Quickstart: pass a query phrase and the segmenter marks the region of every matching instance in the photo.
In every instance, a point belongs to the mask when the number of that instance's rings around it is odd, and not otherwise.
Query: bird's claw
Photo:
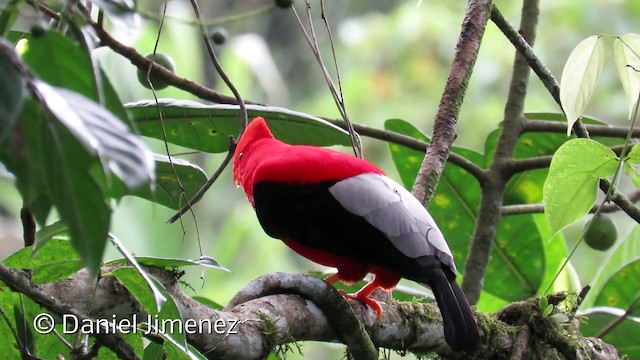
[[[379,320],[382,314],[382,308],[380,304],[375,300],[369,297],[364,296],[358,293],[350,294],[347,293],[343,290],[337,290],[347,299],[351,299],[356,300],[363,303],[371,308],[376,314],[376,321]]]

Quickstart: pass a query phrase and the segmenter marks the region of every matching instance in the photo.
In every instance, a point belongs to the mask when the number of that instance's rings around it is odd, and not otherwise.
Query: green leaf
[[[107,110],[89,99],[76,93],[63,88],[57,88],[37,80],[36,86],[48,109],[60,122],[64,124],[89,153],[99,155],[106,173],[112,172],[122,180],[128,188],[133,189],[154,179],[154,163],[152,154],[142,140],[136,135],[130,132],[126,125]]]
[[[191,260],[172,258],[141,257],[134,257],[136,262],[141,265],[165,268],[180,268],[188,266],[199,266],[221,270],[225,271],[229,271],[229,270],[220,265],[215,259],[207,256],[200,257],[202,258]],[[109,265],[117,265],[127,263],[130,261],[124,259],[118,259],[106,263]]]
[[[587,309],[593,306],[597,295],[601,292],[601,290],[609,280],[620,268],[636,259],[640,258],[640,225],[635,225],[627,237],[623,240],[618,242],[615,249],[611,253],[609,257],[603,263],[594,279],[591,283],[591,289],[582,303],[582,308]]]
[[[105,184],[109,196],[113,198],[119,198],[128,195],[139,197],[176,210],[185,204],[185,199],[191,199],[195,194],[207,181],[207,176],[201,168],[196,165],[184,160],[173,157],[171,163],[165,155],[154,154],[155,168],[155,182],[144,185],[134,190],[128,190],[126,186],[116,178],[112,178],[109,184]],[[185,193],[181,193],[183,188]]]
[[[185,324],[175,302],[171,296],[161,284],[157,280],[133,267],[120,267],[104,275],[117,278],[138,301],[142,307],[151,317],[152,323],[147,325],[146,330],[151,330],[151,333],[162,335],[162,329],[156,329],[156,323],[160,326],[165,323],[163,320],[173,320]],[[178,344],[186,345],[186,333],[177,331],[167,331],[166,336],[172,339],[172,341]],[[157,299],[159,295],[166,300],[159,309]]]
[[[63,240],[69,240],[69,230],[68,225],[61,221],[56,222],[42,228],[36,232],[35,241],[36,239],[33,249],[33,256],[36,256],[37,252],[47,244],[47,242],[56,238]]]
[[[142,360],[164,360],[165,358],[165,353],[162,345],[154,342],[150,342],[145,348],[144,350],[144,354]]]
[[[22,1],[20,0],[11,0],[3,4],[3,8],[0,14],[0,36],[4,36],[8,30],[10,30],[12,26],[16,20],[19,14],[19,12],[16,5]]]
[[[614,55],[617,71],[627,98],[628,104],[628,116],[631,120],[637,102],[640,95],[640,41],[640,34],[629,33],[616,38],[614,42]]]
[[[240,114],[238,106],[230,105],[205,105],[191,101],[161,100],[157,103],[150,100],[145,100],[134,103],[125,104],[131,119],[137,123],[140,133],[145,136],[163,140],[163,127],[159,115],[161,111],[168,142],[189,148],[206,152],[216,153],[228,151],[229,145],[229,136],[237,137],[240,129]],[[275,137],[290,144],[306,144],[320,146],[343,145],[348,146],[352,145],[350,139],[345,131],[321,119],[305,114],[282,108],[253,105],[247,105],[247,111],[250,119],[261,115],[266,119]]]
[[[599,179],[614,175],[617,168],[618,162],[616,155],[612,150],[593,140],[587,139],[574,139],[567,142],[560,147],[553,157],[547,179],[544,186],[544,196],[545,214],[550,225],[552,235],[586,215],[595,202]]]
[[[640,315],[640,259],[637,259],[632,262],[619,269],[606,283],[596,298],[594,306],[605,306],[618,308],[629,312],[630,315],[635,316]]]
[[[164,333],[160,333],[160,337],[164,339],[163,349],[167,355],[167,359],[186,360],[206,360],[207,358],[199,352],[199,351],[189,344],[183,345]]]
[[[624,165],[625,173],[629,176],[636,187],[640,189],[640,173],[638,167],[640,164],[640,144],[635,144],[631,150],[628,154],[624,159]]]
[[[36,253],[33,252],[33,246],[24,248],[18,251],[1,262],[10,267],[20,269],[30,269],[32,274],[32,279],[35,283],[40,284],[50,283],[67,278],[84,267],[83,263],[77,254],[69,241],[53,239],[49,241]]]
[[[43,147],[47,154],[48,159],[45,163],[45,168],[47,179],[48,194],[64,222],[68,225],[71,236],[71,241],[92,274],[96,274],[99,268],[105,248],[110,221],[110,207],[105,203],[103,192],[89,173],[89,166],[92,161],[71,136],[56,124],[51,124],[49,136],[43,135]]]
[[[44,169],[49,155],[43,147],[43,136],[51,136],[48,132],[42,129],[44,125],[44,113],[34,100],[26,99],[21,111],[19,119],[22,128],[20,132],[14,131],[15,136],[11,136],[8,141],[0,144],[0,160],[16,178],[16,185],[21,195],[25,207],[30,209],[38,223],[44,225],[52,205],[45,182],[49,179]]]
[[[638,345],[637,336],[632,336],[640,333],[640,320],[637,318],[627,318],[623,320],[614,328],[605,335],[601,337],[603,341],[614,346],[621,356],[627,355],[629,359],[636,359],[640,358],[640,348]],[[624,315],[624,311],[615,308],[597,307],[589,310],[581,314],[587,318],[587,321],[581,321],[580,330],[584,337],[591,337],[596,336],[599,332],[608,327],[615,322],[618,322],[620,317]]]
[[[47,31],[44,35],[36,37],[29,35],[19,43],[23,59],[30,69],[40,79],[54,86],[62,87],[80,94],[98,103],[102,104],[111,112],[130,126],[123,105],[104,72],[100,67],[97,59],[91,59],[92,44],[90,40],[93,35],[81,28],[79,32],[83,35],[86,42],[79,46],[63,35],[54,31]]]
[[[540,310],[542,310],[546,308],[549,304],[548,305],[548,300],[546,296],[541,296],[539,300],[539,304],[538,305]]]
[[[593,93],[603,67],[604,52],[603,39],[599,36],[591,36],[580,42],[572,52],[566,62],[562,73],[560,87],[560,97],[563,109],[567,115],[568,125],[567,135],[571,135],[571,130],[573,125],[583,113]]]
[[[42,223],[51,204],[55,205],[63,221],[69,226],[72,243],[89,269],[95,274],[102,258],[110,217],[110,212],[101,190],[89,174],[88,168],[94,161],[64,127],[58,123],[45,120],[43,112],[31,101],[25,104],[21,119],[26,147],[2,156],[5,163],[18,179],[18,186],[27,206],[36,214],[36,218]]]
[[[223,310],[224,306],[208,298],[201,296],[194,296],[191,298],[199,303],[204,305],[212,309],[217,310]]]
[[[108,237],[112,243],[131,265],[133,269],[137,272],[138,276],[142,281],[138,285],[143,289],[137,293],[151,293],[153,300],[154,307],[153,305],[154,312],[149,311],[152,307],[151,302],[147,301],[143,304],[149,313],[157,313],[164,305],[167,300],[168,299],[162,286],[157,286],[155,280],[147,274],[147,272],[141,267],[133,256],[129,252],[120,241],[119,239],[112,235]]]
[[[25,90],[25,79],[5,57],[0,57],[0,143],[2,143],[5,137],[8,135],[17,119],[24,100],[23,98]],[[11,48],[12,46],[0,37],[0,41],[5,46]]]
[[[88,53],[63,35],[54,31],[47,31],[44,35],[35,37],[31,36],[19,41],[17,48],[27,66],[38,78],[52,85],[65,88],[80,94],[95,101],[99,101],[91,59]]]
[[[541,285],[545,268],[545,254],[540,233],[533,215],[520,215],[503,218],[499,225],[488,268],[484,291],[505,300],[517,300],[527,298],[536,293]],[[433,202],[429,205],[429,212],[440,223],[440,228],[448,242],[458,269],[462,269],[469,250],[469,240],[472,236],[476,224],[481,192],[476,178],[457,166],[447,163],[435,193]],[[424,157],[423,153],[394,144],[389,144],[391,155],[405,187],[411,187]],[[401,133],[424,141],[428,139],[410,124],[401,120],[388,120],[385,124],[385,129]],[[484,160],[482,155],[466,149],[454,148],[454,151],[480,166]]]

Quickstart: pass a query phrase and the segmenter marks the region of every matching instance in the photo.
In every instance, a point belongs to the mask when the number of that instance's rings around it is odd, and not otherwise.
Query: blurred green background
[[[348,112],[352,121],[380,128],[387,119],[400,117],[429,134],[449,69],[465,8],[464,1],[377,1],[326,1],[327,15],[331,28]],[[239,289],[256,277],[272,271],[306,272],[323,268],[296,255],[280,242],[269,238],[263,233],[243,193],[232,184],[231,173],[228,168],[198,205],[179,222],[170,225],[165,222],[174,212],[161,206],[136,198],[125,198],[115,205],[111,231],[136,255],[168,257],[197,258],[202,253],[216,259],[233,272],[188,269],[184,280],[193,287],[190,291],[224,305]],[[275,8],[250,16],[241,15],[271,5],[271,0],[202,1],[201,10],[207,19],[232,19],[222,23],[229,35],[224,44],[216,48],[224,68],[245,99],[288,108],[319,116],[335,118],[339,115],[316,62],[291,11]],[[639,31],[640,2],[618,0],[541,1],[536,53],[558,79],[568,54],[583,39],[594,34],[620,34]],[[493,24],[489,24],[460,115],[456,145],[483,152],[485,138],[502,119],[514,55],[511,45]],[[191,7],[187,1],[170,1],[157,50],[171,55],[177,64],[177,74],[227,94],[232,94],[219,79],[206,55],[193,20]],[[626,125],[627,104],[613,65],[613,57],[608,55],[602,77],[587,112],[609,124]],[[133,64],[106,49],[100,49],[100,58],[107,74],[124,102],[153,98],[152,93],[137,82]],[[159,1],[139,0],[138,5],[145,15],[137,29],[109,29],[116,38],[144,54],[152,52],[156,37],[163,3]],[[21,228],[18,217],[21,201],[11,182],[0,177],[0,244],[5,255],[20,247]],[[525,109],[529,112],[540,111],[559,112],[558,107],[539,81],[532,77]],[[607,255],[582,246],[573,258],[573,263],[583,283],[592,278],[596,269],[593,265],[605,260]],[[393,177],[397,178],[386,144],[365,138],[365,157],[378,164]],[[313,1],[313,19],[325,62],[331,66],[331,51],[324,26],[319,16],[319,2]],[[189,154],[182,157],[198,164],[209,174],[214,172],[224,155]],[[517,27],[521,2],[503,0],[495,2],[507,19]],[[169,88],[158,92],[158,97],[197,100],[191,95],[176,89]],[[632,225],[625,217],[615,215],[619,232],[624,238]],[[569,246],[578,236],[583,224],[576,224],[565,232]],[[324,358],[327,354],[305,348],[306,358]],[[164,143],[148,140],[156,152],[163,152]],[[306,20],[303,1],[295,0],[299,14]],[[119,256],[112,247],[107,253],[105,261]],[[181,153],[181,148],[171,147],[172,153]],[[337,346],[336,357],[343,349]]]

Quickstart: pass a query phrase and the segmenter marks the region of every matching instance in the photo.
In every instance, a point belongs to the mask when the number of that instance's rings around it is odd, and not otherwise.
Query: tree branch
[[[567,130],[567,126],[566,123],[557,121],[531,120],[527,120],[524,129],[525,132],[543,132],[560,133],[565,134]],[[613,137],[626,138],[629,131],[629,127],[608,125],[603,125],[585,124],[585,128],[591,136]],[[640,138],[640,128],[632,129],[632,137],[636,138]]]
[[[518,140],[523,130],[526,119],[524,115],[524,104],[529,79],[530,69],[525,59],[516,53],[508,96],[505,106],[503,126],[497,143],[493,162],[489,168],[487,181],[481,182],[482,196],[478,217],[464,269],[462,287],[470,303],[474,304],[478,301],[484,282],[484,278],[500,217],[500,212],[503,201],[505,188],[510,175],[505,171],[504,160],[512,158]],[[529,44],[533,44],[539,15],[538,0],[524,0],[522,5],[520,32]]]
[[[517,204],[515,205],[506,205],[502,207],[501,212],[502,216],[518,215],[538,213],[544,213],[544,204]],[[604,205],[601,210],[602,213],[609,213],[619,211],[621,210],[617,204],[613,203]],[[640,201],[640,190],[632,193],[628,196],[629,200],[634,203]],[[594,205],[589,212],[594,214],[599,205]]]
[[[430,143],[419,140],[403,134],[387,130],[379,129],[359,124],[354,123],[353,127],[360,135],[379,140],[404,146],[411,149],[425,153]],[[479,180],[486,178],[485,170],[475,164],[466,158],[454,152],[450,152],[448,160],[449,162],[463,169],[468,172]],[[326,118],[323,119],[341,128],[345,129],[345,125],[342,121]]]
[[[184,321],[191,319],[197,323],[209,321],[218,325],[215,331],[193,332],[187,335],[188,342],[209,358],[222,359],[257,359],[266,357],[274,346],[309,340],[330,342],[341,341],[340,329],[326,316],[337,317],[343,313],[336,309],[324,312],[313,302],[307,300],[307,296],[320,296],[317,300],[330,303],[337,297],[342,305],[346,304],[334,290],[320,280],[303,275],[276,273],[252,284],[264,287],[259,289],[250,286],[242,290],[234,302],[220,312],[195,301],[181,291],[174,272],[155,268],[146,268],[150,275],[159,281],[175,301]],[[381,303],[384,311],[379,321],[368,307],[350,299],[348,303],[376,346],[395,350],[422,353],[432,351],[451,359],[464,359],[465,355],[452,353],[445,342],[439,308],[434,303],[402,303],[391,301]],[[16,273],[24,284],[17,289],[42,304],[57,303],[75,304],[76,310],[65,306],[45,306],[57,315],[70,313],[83,320],[87,302],[93,294],[93,288],[85,285],[91,279],[87,271],[83,270],[60,282],[38,286],[29,281],[25,271],[10,269],[0,265],[0,280],[13,284]],[[113,277],[100,278],[92,308],[92,315],[97,319],[120,319],[146,316],[133,296]],[[476,314],[483,333],[492,335],[483,337],[484,344],[476,355],[481,358],[493,358],[511,352],[517,342],[517,333],[511,330],[510,321],[504,314],[517,314],[523,303],[515,303],[497,314],[508,323],[481,313]],[[575,345],[567,350],[577,352],[589,349],[591,359],[618,359],[614,348],[598,339],[577,337],[555,326],[552,334],[542,329],[531,335],[531,341],[538,343],[538,347],[524,349],[523,357],[535,358],[540,348],[553,350],[546,339],[549,335]],[[531,310],[537,306],[538,298],[529,301],[522,318],[539,321],[538,313]],[[275,294],[284,288],[304,295]],[[243,302],[255,294],[272,294]],[[102,272],[114,270],[105,267]]]
[[[378,352],[371,340],[363,325],[343,297],[336,289],[320,279],[307,275],[280,273],[272,273],[255,279],[233,297],[225,308],[225,311],[255,299],[274,294],[294,294],[302,296],[316,304],[323,311],[329,322],[335,327],[341,338],[348,347],[350,354],[356,359],[377,359]],[[367,318],[372,319],[376,316],[371,310]],[[364,310],[370,310],[366,306]]]
[[[432,138],[414,184],[412,193],[420,201],[425,204],[429,203],[432,198],[437,184],[444,169],[445,164],[450,155],[452,144],[456,136],[457,119],[466,91],[467,85],[471,76],[491,10],[491,0],[469,0],[459,39],[450,71],[434,122]]]
[[[215,103],[239,105],[236,97],[227,96],[189,80],[178,76],[172,72],[146,58],[135,49],[127,46],[121,43],[114,38],[107,32],[87,14],[86,19],[89,24],[95,31],[102,45],[109,47],[110,49],[128,59],[134,65],[146,72],[152,65],[154,68],[154,75],[168,84],[185,91],[201,99]],[[260,104],[254,102],[244,101],[248,104]]]
[[[550,166],[553,155],[541,155],[543,156],[527,157],[529,158],[517,159],[509,158],[504,160],[500,160],[503,173],[508,176],[511,176],[517,173],[536,169],[547,168]],[[625,145],[611,146],[610,149],[619,157],[623,156],[622,153],[625,149]]]
[[[522,34],[510,25],[496,6],[493,6],[491,14],[491,20],[496,25],[512,44],[520,55],[528,64],[542,82],[557,103],[560,104],[560,98],[559,93],[560,87],[552,73],[540,60],[536,55],[530,43],[524,38]],[[564,130],[566,133],[566,125]]]
[[[41,306],[59,315],[68,314],[72,315],[81,322],[91,319],[67,304],[77,303],[78,299],[69,298],[67,297],[62,299],[51,296],[49,292],[40,288],[32,282],[27,272],[10,268],[0,263],[0,280],[6,284],[12,290],[24,294]],[[120,335],[111,333],[105,329],[105,331],[96,332],[95,337],[99,342],[114,352],[120,359],[138,359],[133,349]],[[88,272],[84,272],[87,274],[83,280],[85,280],[82,286],[83,290],[88,290],[90,295],[91,287],[86,286],[89,277]],[[90,297],[80,300],[85,303]]]

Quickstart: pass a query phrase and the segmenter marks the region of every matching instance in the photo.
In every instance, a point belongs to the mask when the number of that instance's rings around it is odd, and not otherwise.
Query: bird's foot
[[[341,292],[346,299],[353,299],[363,303],[371,308],[376,314],[376,321],[379,320],[382,314],[382,308],[380,304],[375,300],[358,292],[353,294],[348,294],[342,290]]]

